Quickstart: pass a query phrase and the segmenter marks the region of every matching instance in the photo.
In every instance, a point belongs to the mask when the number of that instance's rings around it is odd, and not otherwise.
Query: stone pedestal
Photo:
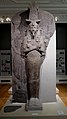
[[[41,111],[42,109],[42,104],[38,98],[30,98],[30,102],[29,100],[27,104],[26,102],[25,109],[27,111]]]

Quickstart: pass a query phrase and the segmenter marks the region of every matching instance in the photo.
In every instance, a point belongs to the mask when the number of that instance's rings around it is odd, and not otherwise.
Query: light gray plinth
[[[10,100],[13,98],[11,96],[8,101],[6,103],[2,109],[1,111],[0,109],[0,119],[16,119],[14,118],[19,119],[47,119],[45,118],[50,119],[59,119],[57,118],[62,119],[64,119],[62,118],[67,119],[67,109],[65,105],[64,105],[62,101],[58,95],[56,95],[56,100],[58,101],[54,102],[46,103],[42,103],[43,109],[42,111],[25,111],[25,104],[23,103],[12,103],[12,105]],[[4,107],[9,106],[11,105],[13,107],[14,106],[14,109],[16,110],[14,110],[10,112],[4,112]],[[15,109],[16,106],[18,108]]]
[[[30,101],[29,100],[27,104],[26,102],[25,109],[27,111],[41,111],[42,109],[42,104],[38,98],[31,98]]]

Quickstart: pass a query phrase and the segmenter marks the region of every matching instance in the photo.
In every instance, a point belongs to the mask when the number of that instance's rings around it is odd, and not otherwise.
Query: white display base
[[[12,86],[8,91],[9,94],[12,94]]]
[[[61,84],[65,83],[66,85],[67,81],[67,75],[57,75],[56,78],[56,84]]]
[[[12,119],[16,117],[20,119],[22,118],[23,119],[27,119],[25,118],[29,119],[33,119],[31,118],[35,119],[33,118],[37,119],[38,116],[38,119],[44,119],[45,118],[46,119],[46,115],[48,118],[47,119],[50,117],[51,117],[52,118],[51,119],[53,118],[52,117],[56,117],[53,119],[57,119],[55,118],[59,116],[60,117],[62,118],[60,119],[64,119],[63,118],[64,115],[66,118],[67,112],[67,106],[66,108],[64,104],[58,95],[56,95],[57,102],[43,103],[43,110],[41,111],[32,111],[26,112],[25,109],[25,104],[21,103],[22,104],[18,103],[12,103],[12,105],[10,99],[12,99],[12,97],[9,98],[9,99],[4,106],[0,112],[0,115],[1,119],[4,119],[6,117],[7,119],[7,117]],[[22,107],[16,110],[17,111],[9,112],[4,112],[4,107],[7,106],[11,106],[9,105],[14,106],[18,106],[16,105],[20,106],[21,104]]]
[[[12,76],[0,76],[0,84],[12,84]]]
[[[56,94],[60,93],[59,92],[59,89],[57,87],[56,89]]]

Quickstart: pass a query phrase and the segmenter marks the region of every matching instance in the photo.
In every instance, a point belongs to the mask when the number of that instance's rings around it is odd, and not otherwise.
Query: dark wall
[[[65,63],[66,73],[67,75],[67,23],[57,23],[56,26],[56,49],[65,49]]]
[[[11,23],[1,23],[0,26],[0,50],[11,50]],[[11,57],[10,63],[11,73],[12,75],[12,60],[11,55],[10,53],[10,59]]]
[[[9,23],[7,24],[0,24],[0,50],[6,50],[4,49],[8,50],[11,49],[11,24]]]

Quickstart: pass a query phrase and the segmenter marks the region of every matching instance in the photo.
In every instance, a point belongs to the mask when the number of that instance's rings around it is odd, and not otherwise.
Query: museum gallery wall
[[[18,102],[27,103],[27,100],[30,106],[32,100],[32,102],[37,102],[38,106],[42,107],[41,106],[40,102],[55,102],[56,100],[56,60],[56,36],[54,19],[53,15],[36,7],[36,5],[32,4],[26,11],[22,12],[22,11],[18,13],[13,17],[11,25],[11,34],[12,38],[11,42],[12,56],[12,90],[13,98],[12,96],[13,102]]]

